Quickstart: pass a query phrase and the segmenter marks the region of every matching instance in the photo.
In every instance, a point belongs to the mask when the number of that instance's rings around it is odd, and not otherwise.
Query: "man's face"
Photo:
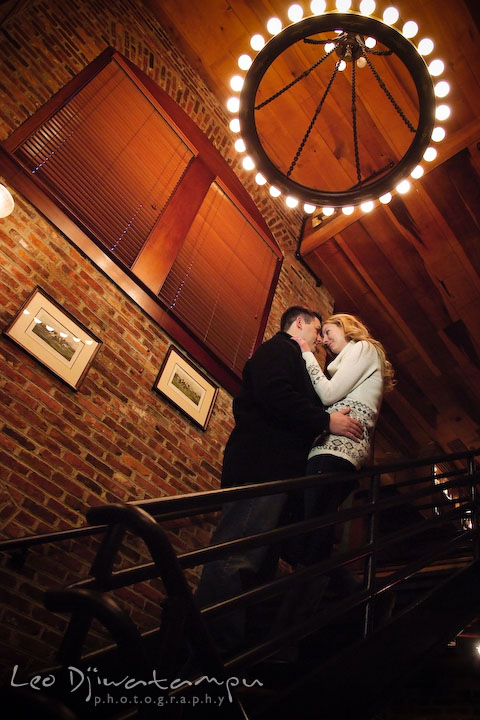
[[[300,333],[301,337],[307,342],[312,352],[316,352],[316,346],[317,342],[321,343],[321,330],[322,332],[321,324],[318,318],[314,317],[310,323],[306,323],[303,319],[303,326]]]

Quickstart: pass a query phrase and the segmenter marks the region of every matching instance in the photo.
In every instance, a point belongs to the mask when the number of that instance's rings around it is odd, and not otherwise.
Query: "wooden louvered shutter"
[[[161,214],[193,155],[190,149],[119,65],[111,62],[45,122],[15,151],[15,155],[65,206],[90,234],[126,265],[131,266]]]
[[[232,369],[239,372],[254,349],[259,327],[277,262],[277,257],[258,232],[217,183],[212,183],[159,294],[161,299],[179,319],[209,347]]]

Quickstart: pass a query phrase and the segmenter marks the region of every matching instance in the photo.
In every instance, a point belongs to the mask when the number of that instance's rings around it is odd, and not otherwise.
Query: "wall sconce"
[[[4,218],[11,214],[14,208],[14,201],[12,196],[8,189],[4,185],[0,184],[0,218]]]

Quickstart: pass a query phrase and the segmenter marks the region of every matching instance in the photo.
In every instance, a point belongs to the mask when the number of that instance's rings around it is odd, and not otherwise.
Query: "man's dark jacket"
[[[242,389],[232,404],[236,423],[225,449],[222,476],[222,487],[305,476],[307,456],[315,438],[328,429],[329,418],[312,386],[299,346],[286,332],[280,332],[260,346],[244,367]]]

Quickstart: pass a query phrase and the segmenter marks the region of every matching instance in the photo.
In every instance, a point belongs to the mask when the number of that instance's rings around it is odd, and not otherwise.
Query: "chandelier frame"
[[[420,161],[430,141],[435,121],[436,102],[432,79],[426,64],[414,45],[393,27],[377,19],[354,12],[343,13],[334,11],[302,19],[288,26],[269,40],[253,61],[246,75],[240,95],[239,117],[240,131],[248,152],[255,164],[256,169],[266,177],[268,181],[287,194],[314,205],[339,207],[374,200],[390,191],[410,174],[412,170]],[[304,185],[290,178],[275,165],[265,151],[258,135],[255,119],[255,99],[260,83],[271,64],[290,46],[319,33],[332,32],[340,29],[345,32],[374,37],[395,54],[405,65],[415,85],[418,97],[418,125],[411,143],[399,161],[383,175],[363,184],[358,184],[350,189],[334,191],[318,189]]]

